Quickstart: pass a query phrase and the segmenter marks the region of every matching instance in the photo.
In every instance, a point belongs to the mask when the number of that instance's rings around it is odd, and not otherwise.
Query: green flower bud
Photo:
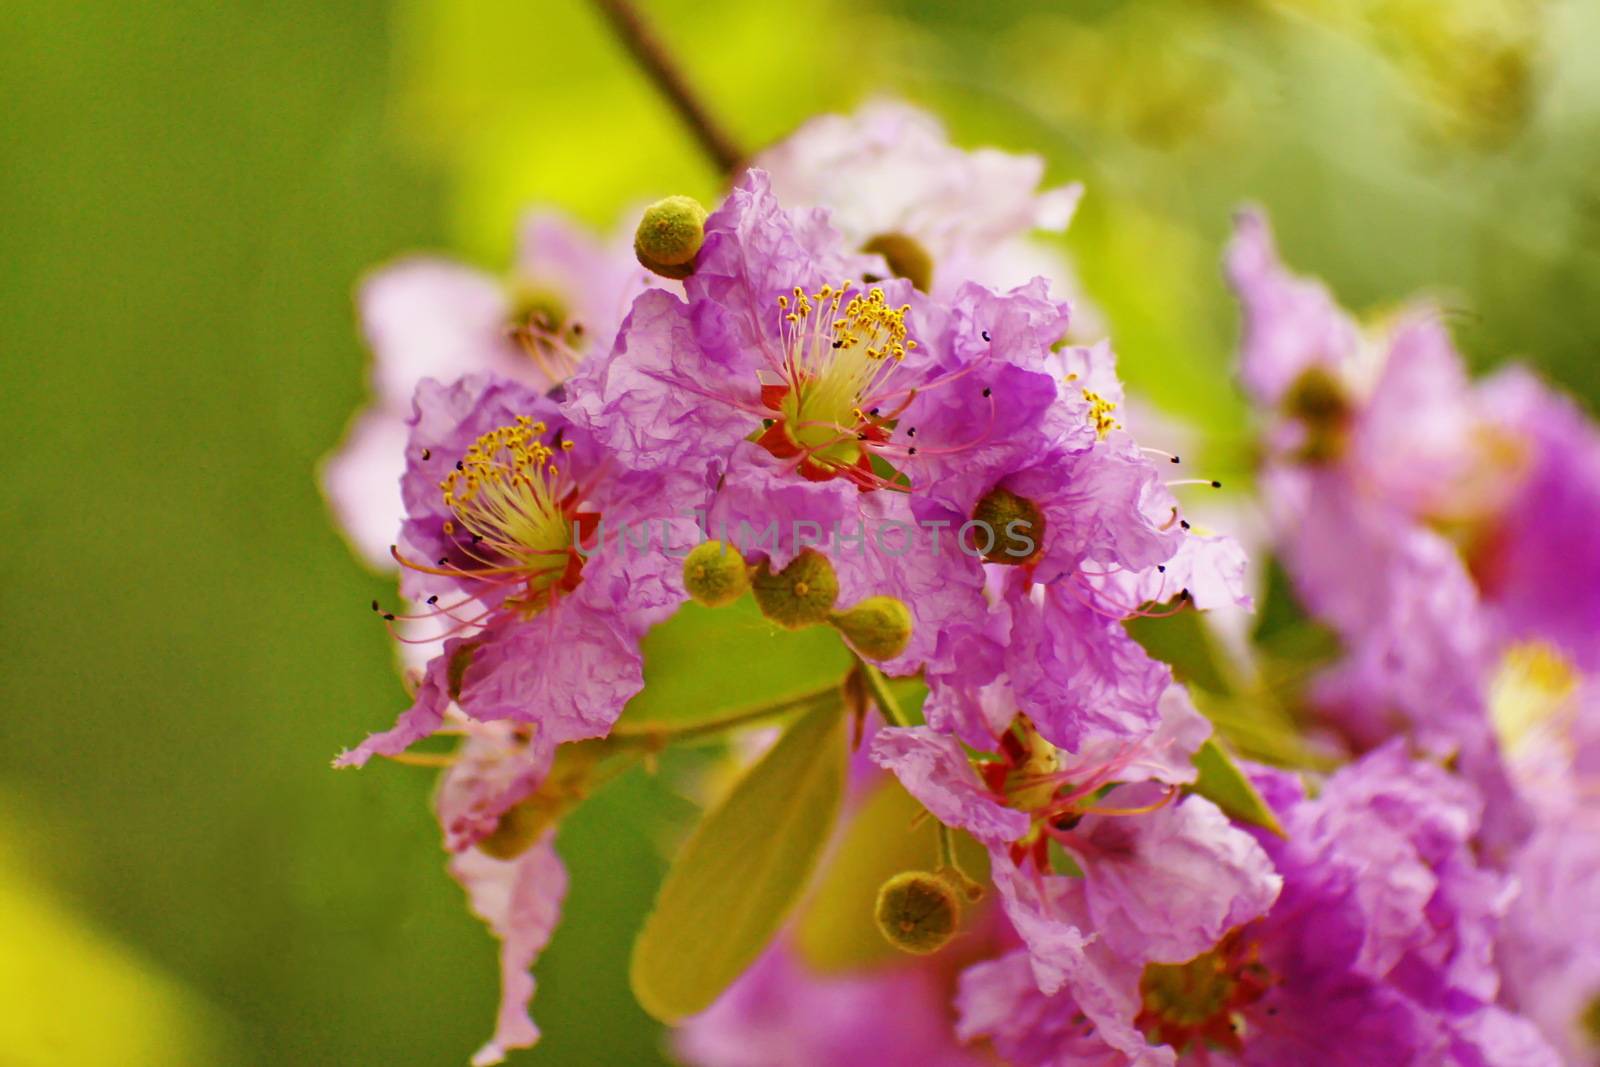
[[[954,889],[945,878],[930,872],[908,871],[893,876],[880,888],[875,905],[875,920],[885,938],[898,949],[908,953],[926,955],[937,951],[950,941],[958,925],[960,914],[960,901]]]
[[[677,279],[687,278],[693,271],[694,259],[704,241],[704,228],[707,212],[695,199],[684,196],[672,196],[659,201],[647,208],[636,231],[634,246],[637,259],[646,268],[662,276]]]
[[[750,587],[749,567],[736,547],[714,540],[702,543],[691,551],[685,559],[683,571],[684,583],[689,594],[696,602],[709,607],[721,607],[738,599]]]
[[[981,525],[974,531],[976,547],[987,561],[999,564],[1021,565],[1033,562],[1042,553],[1046,526],[1045,515],[1035,503],[1002,487],[995,487],[978,502],[973,515],[973,521]]]
[[[506,811],[501,817],[494,831],[479,841],[477,848],[498,860],[512,860],[535,844],[544,831],[552,824],[557,813],[556,806],[547,799],[536,794]]]
[[[882,255],[893,275],[907,279],[920,291],[926,292],[930,289],[933,266],[932,259],[924,247],[912,237],[899,233],[885,233],[874,236],[861,247],[863,252]]]
[[[887,596],[873,596],[863,600],[847,611],[835,613],[830,620],[858,652],[867,658],[877,660],[888,660],[900,655],[906,648],[913,630],[913,621],[907,606],[900,600]]]
[[[751,586],[760,609],[767,618],[787,629],[798,629],[828,621],[838,593],[838,581],[831,565],[826,558],[814,550],[808,548],[801,551],[789,564],[776,574],[771,573],[768,563],[763,560],[751,578]]]
[[[477,848],[500,861],[513,859],[537,843],[552,826],[579,804],[589,791],[594,768],[605,753],[605,741],[585,741],[560,745],[545,779],[536,791],[502,814],[494,831],[477,842]]]

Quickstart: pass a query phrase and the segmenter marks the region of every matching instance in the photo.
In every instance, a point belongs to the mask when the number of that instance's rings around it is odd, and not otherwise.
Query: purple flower
[[[1552,1065],[1559,1062],[1528,1021],[1499,1005],[1494,938],[1511,893],[1509,881],[1478,866],[1471,843],[1479,823],[1479,802],[1468,785],[1389,746],[1334,774],[1314,801],[1286,773],[1263,770],[1256,774],[1259,788],[1276,805],[1288,839],[1257,831],[1263,857],[1237,852],[1248,869],[1271,858],[1276,899],[1237,898],[1249,907],[1186,931],[1189,916],[1158,920],[1162,907],[1189,907],[1175,884],[1213,869],[1218,852],[1195,853],[1201,864],[1188,873],[1180,857],[1198,841],[1221,841],[1215,834],[1184,830],[1175,849],[1158,827],[1133,846],[1111,850],[1110,862],[1133,863],[1121,879],[1090,851],[1080,852],[1081,880],[1047,876],[1008,888],[1016,873],[996,866],[1002,895],[1016,895],[1026,907],[1007,909],[1029,950],[971,968],[961,980],[959,1033],[990,1038],[1010,1061],[1022,1064],[1189,1062],[1264,1067],[1300,1062],[1345,1065]],[[1153,932],[1179,935],[1166,960],[1147,949]],[[1103,820],[1121,838],[1150,817]],[[1090,913],[1097,918],[1068,930],[1052,914]],[[1193,799],[1168,810],[1168,826],[1176,831]],[[1093,904],[1097,891],[1117,910],[1148,904],[1121,914]],[[1223,924],[1223,934],[1195,951],[1193,946]],[[1105,833],[1084,818],[1074,833]],[[1147,851],[1159,864],[1143,870],[1136,859]],[[1194,813],[1206,821],[1222,819],[1203,806]],[[1259,876],[1235,884],[1261,886]]]
[[[1241,370],[1256,399],[1273,410],[1264,492],[1278,528],[1281,554],[1307,607],[1333,625],[1347,646],[1347,659],[1316,687],[1320,702],[1362,746],[1375,743],[1405,725],[1429,748],[1478,749],[1488,787],[1495,759],[1482,726],[1485,666],[1508,641],[1549,641],[1586,671],[1600,664],[1600,549],[1585,534],[1600,518],[1600,433],[1571,402],[1554,394],[1520,367],[1472,384],[1436,310],[1416,305],[1366,336],[1334,303],[1324,286],[1293,276],[1280,264],[1263,218],[1245,214],[1229,253],[1229,273],[1246,311]]]
[[[1539,638],[1554,643],[1584,671],[1600,674],[1600,547],[1592,533],[1600,522],[1600,432],[1571,399],[1555,394],[1528,371],[1514,366],[1484,381],[1478,389],[1498,438],[1517,455],[1509,491],[1502,490],[1494,511],[1481,520],[1466,556],[1494,618],[1497,633],[1509,639]]]
[[[1027,1067],[1168,1067],[1176,1062],[1171,1049],[1150,1045],[1129,1020],[1138,1012],[1137,994],[1129,995],[1127,981],[1117,981],[1118,961],[1091,945],[1086,950],[1098,958],[1101,968],[1087,962],[1079,967],[1072,990],[1046,994],[1037,985],[1027,952],[1021,950],[970,967],[962,974],[956,1004],[959,1015],[957,1033],[965,1040],[987,1039],[1006,1062]]]
[[[602,243],[557,213],[536,211],[522,222],[517,257],[509,278],[501,278],[446,259],[420,256],[402,260],[371,274],[356,295],[364,334],[372,354],[372,403],[355,417],[341,447],[328,457],[322,470],[323,490],[343,530],[368,562],[383,570],[394,566],[388,550],[403,510],[395,488],[405,468],[403,450],[413,390],[422,378],[448,379],[489,370],[543,390],[561,381],[592,347],[607,348],[629,304],[653,277],[635,263],[627,238]]]
[[[948,296],[967,280],[1003,287],[1019,284],[1040,273],[1064,281],[1068,271],[1061,257],[1028,237],[1034,230],[1061,231],[1069,223],[1082,190],[1077,185],[1040,191],[1044,165],[1040,157],[1013,155],[993,149],[966,151],[952,146],[936,118],[898,102],[875,100],[851,116],[829,115],[811,120],[784,141],[758,155],[754,164],[770,173],[773,190],[786,204],[827,207],[850,248],[893,248],[892,239],[913,241],[931,263],[931,293]]]
[[[1159,722],[1159,703],[1171,683],[1171,670],[1152,658],[1126,634],[1116,616],[1105,613],[1063,588],[1045,586],[1028,589],[1023,582],[1013,578],[1008,593],[1014,623],[1007,653],[1008,673],[1020,706],[1047,740],[1074,753],[1084,745],[1108,738],[1134,740],[1152,733]]]
[[[1333,774],[1315,799],[1295,798],[1292,790],[1270,788],[1288,839],[1259,835],[1285,880],[1282,896],[1264,919],[1240,931],[1262,973],[1257,997],[1237,1008],[1243,1031],[1237,1062],[1253,1065],[1280,1064],[1328,1054],[1327,1034],[1339,1034],[1338,1063],[1449,1064],[1553,1064],[1558,1062],[1525,1022],[1494,1006],[1499,987],[1493,941],[1514,888],[1508,880],[1480,866],[1472,848],[1481,819],[1481,803],[1471,787],[1434,765],[1411,760],[1394,742]]]
[[[394,754],[437,729],[452,702],[477,722],[506,719],[532,724],[535,745],[547,750],[567,741],[604,736],[627,700],[642,687],[640,637],[682,602],[681,558],[697,539],[692,518],[667,518],[705,505],[706,487],[678,474],[643,474],[619,468],[561,416],[553,401],[509,380],[481,373],[446,386],[428,379],[417,388],[403,490],[408,513],[395,554],[404,566],[402,592],[428,605],[431,618],[447,620],[454,632],[428,666],[413,705],[391,731],[373,736],[339,759],[340,765],[360,765],[374,754]],[[605,533],[605,525],[649,534],[642,546]]]
[[[1193,780],[1190,757],[1210,730],[1178,692],[1165,706],[1170,720],[1140,743],[1114,748],[1108,740],[1088,760],[1063,753],[1023,725],[1004,734],[998,755],[973,765],[957,741],[925,727],[880,730],[871,754],[940,820],[966,830],[990,847],[992,875],[1006,916],[1024,944],[1033,982],[1018,986],[1015,961],[981,965],[963,984],[963,1035],[989,1034],[1002,1047],[1043,1049],[1037,1063],[1069,1062],[1061,1045],[1134,1055],[1145,1043],[1133,1024],[1139,1012],[1138,980],[1145,963],[1179,963],[1211,948],[1231,929],[1257,918],[1271,905],[1281,884],[1261,846],[1202,797],[1175,798],[1174,781]],[[1015,1018],[1001,1019],[994,986],[1018,992]],[[1076,864],[1072,873],[1056,873],[1055,848]],[[1038,1001],[1060,997],[1047,1012]],[[1044,1036],[1029,1027],[1048,1026]]]
[[[1050,302],[1041,283],[1001,295],[967,287],[952,314],[947,335],[933,346],[935,359],[949,361],[963,377],[954,389],[922,394],[901,419],[927,448],[905,462],[912,481],[912,508],[922,522],[956,530],[966,551],[948,561],[945,573],[983,575],[990,592],[990,631],[998,635],[999,655],[977,655],[929,670],[928,722],[982,748],[1021,710],[1055,744],[1074,750],[1103,730],[1129,737],[1153,725],[1170,675],[1124,634],[1119,623],[1146,603],[1190,595],[1184,580],[1195,577],[1207,604],[1249,602],[1242,585],[1242,550],[1226,539],[1194,540],[1156,467],[1113,416],[1122,396],[1108,346],[1052,352],[1065,320],[1065,308]]]
[[[705,239],[681,301],[665,293],[651,293],[636,302],[610,355],[590,362],[571,383],[570,417],[609,447],[621,462],[641,470],[691,466],[721,471],[739,445],[754,433],[774,456],[790,461],[792,476],[824,481],[839,476],[869,487],[878,483],[868,460],[888,443],[884,423],[914,387],[926,381],[910,326],[909,284],[895,279],[869,288],[851,280],[867,273],[873,261],[845,253],[823,212],[786,212],[772,195],[764,171],[749,170],[705,224]]]
[[[996,796],[974,772],[964,748],[953,738],[925,728],[884,728],[875,735],[871,749],[872,760],[894,772],[906,789],[943,823],[962,828],[987,845],[1008,844],[1026,836],[1032,823],[1027,813],[1007,806],[1002,798]]]

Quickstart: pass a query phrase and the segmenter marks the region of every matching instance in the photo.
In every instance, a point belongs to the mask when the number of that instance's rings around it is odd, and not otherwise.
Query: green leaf
[[[702,1011],[750,965],[777,931],[789,909],[805,887],[837,814],[845,778],[845,722],[839,701],[805,713],[698,826],[680,852],[635,943],[630,976],[634,993],[646,1011],[666,1023]]]
[[[644,639],[644,688],[625,708],[618,725],[625,732],[663,724],[678,727],[716,721],[743,709],[782,701],[839,681],[854,660],[833,630],[823,625],[796,632],[781,630],[762,618],[750,597],[727,607],[713,610],[688,602],[670,620],[654,628]]]
[[[1179,681],[1216,693],[1228,693],[1236,689],[1231,680],[1235,674],[1209,632],[1201,612],[1186,609],[1164,617],[1138,617],[1127,620],[1124,625],[1129,635],[1153,657],[1170,665]]]
[[[1198,777],[1192,788],[1193,792],[1212,801],[1232,818],[1262,827],[1283,837],[1284,831],[1270,808],[1229,754],[1213,738],[1207,740],[1195,754],[1194,763],[1198,770]]]
[[[1274,656],[1322,664],[1334,658],[1339,650],[1338,639],[1327,627],[1319,623],[1308,614],[1294,593],[1291,582],[1281,562],[1275,556],[1266,561],[1266,584],[1251,635],[1252,642],[1261,650]]]

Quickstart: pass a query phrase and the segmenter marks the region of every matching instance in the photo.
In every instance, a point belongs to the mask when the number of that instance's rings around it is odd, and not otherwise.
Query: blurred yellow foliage
[[[175,1067],[222,1064],[210,1015],[187,990],[55,900],[14,861],[16,855],[0,841],[0,988],[0,1059],[9,1067],[58,1067],[90,1064],[123,1067]]]
[[[1377,47],[1394,63],[1412,87],[1431,106],[1438,134],[1491,147],[1516,134],[1529,119],[1535,96],[1535,74],[1548,0],[1263,0],[1268,6],[1305,15],[1325,25],[1356,35]]]

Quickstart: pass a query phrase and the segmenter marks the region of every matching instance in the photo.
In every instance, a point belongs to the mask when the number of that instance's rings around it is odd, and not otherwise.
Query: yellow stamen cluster
[[[1089,419],[1093,425],[1099,438],[1104,439],[1111,431],[1120,427],[1113,415],[1117,408],[1117,404],[1088,389],[1083,389],[1081,393],[1090,406]]]
[[[867,358],[903,360],[909,348],[915,348],[915,342],[907,340],[905,318],[911,309],[909,305],[892,308],[888,306],[882,289],[873,288],[866,296],[853,297],[833,324],[835,339],[844,341],[844,347],[862,346]]]
[[[519,415],[514,423],[483,434],[470,446],[456,467],[440,484],[444,502],[476,544],[481,543],[494,555],[502,557],[506,568],[527,573],[531,591],[536,591],[558,578],[567,565],[566,554],[571,540],[564,513],[561,469],[556,462],[557,451],[541,440],[547,425]],[[454,535],[456,524],[447,521],[444,532]],[[571,449],[571,441],[562,441],[561,450]]]
[[[1489,698],[1491,718],[1503,745],[1514,753],[1525,742],[1535,737],[1562,732],[1563,716],[1571,713],[1567,702],[1577,688],[1578,678],[1576,671],[1558,650],[1543,642],[1532,641],[1512,645],[1505,653],[1491,683]]]
[[[911,306],[890,307],[880,287],[848,297],[853,284],[845,282],[837,286],[826,284],[809,293],[799,286],[777,300],[787,325],[784,338],[784,372],[790,386],[784,412],[794,439],[824,459],[847,464],[858,454],[854,430],[864,419],[861,408],[917,343],[907,337],[906,317]]]
[[[1141,995],[1145,1009],[1152,1014],[1182,1025],[1196,1025],[1210,1020],[1226,1007],[1238,983],[1228,970],[1228,962],[1215,952],[1206,952],[1182,964],[1148,964],[1141,979]]]

